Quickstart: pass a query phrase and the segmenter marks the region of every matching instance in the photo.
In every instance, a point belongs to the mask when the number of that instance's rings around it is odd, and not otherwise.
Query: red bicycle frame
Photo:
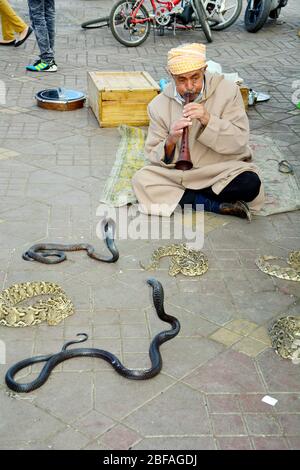
[[[154,13],[157,9],[157,3],[164,6],[170,13],[174,7],[175,6],[179,4],[182,0],[174,0],[173,2],[169,1],[163,1],[157,0],[157,2],[154,1],[156,0],[150,0]],[[132,12],[131,17],[131,22],[134,24],[142,24],[146,22],[151,21],[151,18],[137,19],[136,16],[139,10],[141,5],[143,5],[144,1],[145,0],[140,0],[137,5]]]

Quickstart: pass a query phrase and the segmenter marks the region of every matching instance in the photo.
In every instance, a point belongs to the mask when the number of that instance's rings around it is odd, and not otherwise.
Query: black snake
[[[71,358],[84,356],[89,357],[95,357],[103,359],[112,365],[113,368],[121,375],[129,379],[138,380],[150,379],[158,374],[162,367],[162,358],[159,349],[160,345],[176,336],[180,330],[180,323],[176,318],[165,313],[164,308],[164,293],[163,288],[160,282],[153,278],[149,278],[147,281],[152,288],[153,301],[158,317],[164,321],[170,323],[171,329],[158,333],[153,339],[150,345],[149,353],[151,364],[151,368],[144,370],[134,370],[126,368],[115,355],[107,351],[95,348],[76,348],[68,350],[68,346],[88,340],[88,335],[84,333],[80,333],[76,336],[84,336],[83,339],[68,342],[64,344],[61,351],[57,353],[44,356],[36,356],[21,361],[12,366],[7,372],[5,378],[6,383],[9,388],[18,393],[25,392],[30,392],[40,387],[46,382],[50,375],[52,370],[60,363]],[[37,378],[29,383],[19,383],[14,380],[14,376],[21,370],[33,364],[42,362],[46,362]]]
[[[56,264],[64,261],[66,258],[64,251],[75,251],[86,250],[89,257],[103,262],[110,263],[116,262],[120,256],[114,242],[115,224],[112,219],[103,219],[101,226],[107,248],[108,248],[112,256],[106,257],[102,257],[96,253],[94,247],[89,244],[36,244],[29,248],[22,256],[24,260],[31,261],[37,261],[46,264]],[[52,257],[55,259],[50,259]]]

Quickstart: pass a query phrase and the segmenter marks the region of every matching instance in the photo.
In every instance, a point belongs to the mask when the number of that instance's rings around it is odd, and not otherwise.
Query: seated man
[[[257,210],[262,206],[264,197],[262,184],[258,175],[258,169],[250,162],[252,157],[249,145],[249,124],[239,87],[222,76],[206,72],[206,63],[205,46],[201,44],[184,44],[168,52],[168,68],[173,80],[148,106],[150,122],[145,148],[146,155],[152,164],[144,167],[135,174],[132,181],[134,190],[140,205],[141,212],[158,215],[170,216],[178,204],[191,204],[195,210],[198,204],[203,204],[206,211],[237,216],[250,219],[250,209]],[[175,169],[175,164],[178,159],[182,134],[185,127],[189,128],[189,148],[193,168],[186,171]],[[185,104],[184,95],[190,93],[192,102]]]

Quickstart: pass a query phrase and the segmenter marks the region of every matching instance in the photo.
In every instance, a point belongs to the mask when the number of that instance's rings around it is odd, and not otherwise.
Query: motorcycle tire
[[[86,29],[94,29],[101,28],[107,26],[109,26],[109,16],[105,16],[107,17],[103,17],[92,20],[90,20],[81,24],[81,28]]]
[[[272,0],[255,0],[254,4],[255,6],[255,13],[249,9],[249,0],[245,12],[244,21],[246,29],[249,32],[254,33],[261,29],[267,20],[270,13],[271,3],[272,5]]]
[[[211,29],[214,30],[223,30],[229,27],[236,22],[236,21],[239,17],[242,9],[242,0],[237,0],[237,3],[236,10],[233,16],[229,21],[219,24],[210,25]]]
[[[195,8],[196,12],[199,22],[204,33],[208,43],[212,43],[212,36],[210,26],[207,17],[206,12],[202,3],[201,0],[195,0],[193,1]]]
[[[281,7],[279,7],[275,9],[270,12],[269,17],[272,19],[278,19],[281,11]]]

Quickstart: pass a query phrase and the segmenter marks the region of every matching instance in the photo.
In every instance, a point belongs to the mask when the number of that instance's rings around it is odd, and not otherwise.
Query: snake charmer
[[[172,79],[162,92],[149,103],[148,110],[150,121],[144,152],[151,163],[135,173],[132,183],[142,213],[170,216],[178,204],[183,208],[187,203],[196,210],[203,207],[207,211],[251,219],[251,212],[259,211],[264,201],[264,192],[258,169],[252,162],[252,152],[249,145],[249,124],[241,94],[238,85],[225,79],[223,75],[207,72],[206,47],[201,43],[184,44],[172,49],[168,53],[168,70]],[[188,145],[192,168],[187,171],[178,169],[177,165],[180,158],[181,143],[185,129],[188,129]]]

